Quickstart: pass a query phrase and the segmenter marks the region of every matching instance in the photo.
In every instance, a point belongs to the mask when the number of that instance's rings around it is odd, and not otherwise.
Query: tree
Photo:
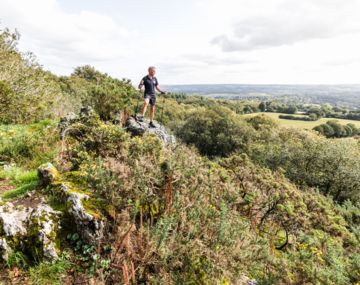
[[[0,80],[2,84],[3,91],[1,100],[7,102],[6,108],[1,107],[1,123],[24,123],[37,121],[42,119],[55,117],[61,110],[63,98],[56,77],[49,72],[44,71],[37,61],[35,56],[31,53],[20,53],[17,49],[17,44],[20,36],[17,32],[13,33],[6,29],[0,33]],[[11,98],[4,98],[10,94],[4,91],[5,85],[8,90],[11,90]]]
[[[266,106],[264,102],[262,102],[260,103],[258,108],[259,108],[261,112],[265,112],[266,110]]]
[[[331,125],[327,124],[323,124],[322,127],[323,125],[323,134],[327,137],[329,138],[330,137],[336,136],[334,135],[336,134],[335,131]]]
[[[283,109],[284,114],[285,113],[290,114],[295,114],[297,111],[297,107],[295,105],[291,105],[286,107]]]
[[[343,125],[339,124],[338,121],[334,120],[328,120],[326,124],[330,126],[331,126],[334,131],[334,136],[339,138],[342,137],[346,137],[346,131]]]
[[[191,113],[183,125],[179,126],[175,133],[185,142],[189,144],[194,144],[202,154],[209,156],[227,156],[236,150],[243,150],[252,136],[252,128],[244,121],[232,111],[224,107],[217,107]]]

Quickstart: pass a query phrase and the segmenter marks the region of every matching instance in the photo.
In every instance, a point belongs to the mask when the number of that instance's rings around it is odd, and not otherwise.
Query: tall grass
[[[21,168],[14,166],[4,166],[2,170],[0,170],[0,179],[8,179],[10,184],[10,185],[14,186],[14,189],[1,193],[0,196],[2,199],[7,200],[22,196],[26,193],[35,189],[38,183],[37,170],[25,170]]]

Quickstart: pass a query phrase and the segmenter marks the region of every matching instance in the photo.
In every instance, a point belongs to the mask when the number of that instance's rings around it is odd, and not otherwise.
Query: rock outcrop
[[[66,205],[66,209],[67,213],[71,216],[73,222],[76,226],[77,232],[81,235],[82,239],[91,244],[96,245],[98,240],[102,238],[104,234],[104,219],[100,213],[94,213],[87,208],[88,207],[84,205],[84,201],[90,201],[92,197],[88,194],[79,192],[74,190],[67,182],[62,182],[57,185],[55,190],[60,200],[63,196],[62,202]]]
[[[175,136],[169,133],[160,123],[154,122],[156,127],[150,129],[148,120],[144,120],[143,122],[139,121],[137,116],[130,116],[126,121],[125,126],[126,130],[133,136],[137,136],[142,135],[146,133],[150,133],[155,135],[166,145],[176,145],[176,140]],[[91,107],[82,107],[78,116],[73,113],[69,113],[66,117],[61,118],[59,125],[60,135],[61,140],[70,132],[77,132],[70,127],[77,122],[86,122],[90,120],[95,120],[99,119],[97,115]]]
[[[168,133],[163,126],[155,122],[155,128],[153,128],[149,127],[149,121],[145,120],[144,121],[144,122],[139,121],[138,118],[132,117],[132,116],[127,119],[126,123],[126,127],[127,131],[131,133],[133,136],[142,135],[146,133],[149,133],[154,134],[166,145],[172,145],[176,144],[176,139],[174,135]]]
[[[0,207],[0,255],[6,261],[12,253],[18,251],[25,252],[31,255],[35,259],[39,259],[52,260],[58,258],[58,250],[57,245],[58,233],[60,226],[59,222],[62,213],[53,209],[45,202],[43,198],[30,196],[14,202],[8,202]]]
[[[92,200],[91,193],[78,188],[71,181],[67,181],[59,176],[55,179],[50,180],[46,177],[52,177],[52,173],[57,173],[56,168],[50,163],[46,163],[39,167],[38,171],[40,182],[43,186],[49,186],[54,197],[56,197],[56,201],[64,206],[64,212],[69,215],[71,221],[76,227],[77,231],[83,239],[85,241],[93,245],[97,244],[97,241],[103,237],[104,227],[104,217],[100,212],[96,212],[88,206]]]
[[[58,127],[60,131],[60,139],[63,139],[69,131],[75,131],[70,126],[78,122],[90,120],[95,118],[95,120],[99,120],[99,117],[91,107],[82,107],[78,116],[75,113],[71,112],[66,115],[66,116],[61,118]]]
[[[71,226],[82,238],[82,240],[90,244],[96,245],[99,239],[103,237],[104,231],[105,219],[98,207],[99,203],[96,199],[92,197],[92,193],[80,189],[71,181],[66,181],[51,163],[45,163],[38,168],[39,184],[47,191],[40,193],[40,190],[35,190],[22,197],[9,201],[2,201],[0,208],[0,259],[6,260],[10,257],[12,253],[21,252],[34,260],[46,260],[50,261],[58,258],[59,250],[58,245],[61,238],[62,230],[62,225]],[[52,197],[51,203],[47,197],[50,193]],[[92,206],[94,202],[96,202],[96,206]],[[54,210],[58,208],[62,210]]]

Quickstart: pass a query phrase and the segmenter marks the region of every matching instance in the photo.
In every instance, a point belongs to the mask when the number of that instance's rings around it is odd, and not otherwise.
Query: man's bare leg
[[[155,109],[155,105],[150,105],[150,121],[153,121],[154,117]]]
[[[144,117],[146,112],[148,103],[149,103],[149,99],[145,99],[144,102],[142,114],[143,118]]]

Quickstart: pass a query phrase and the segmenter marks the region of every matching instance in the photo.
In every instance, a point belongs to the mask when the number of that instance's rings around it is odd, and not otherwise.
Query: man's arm
[[[166,94],[166,92],[162,91],[159,86],[157,78],[156,77],[156,81],[155,88],[162,94]]]
[[[144,85],[144,81],[143,78],[140,82],[140,83],[138,87],[140,91],[141,91],[141,90]]]
[[[155,88],[162,94],[166,94],[166,92],[161,90],[159,87],[159,85],[155,86]]]

